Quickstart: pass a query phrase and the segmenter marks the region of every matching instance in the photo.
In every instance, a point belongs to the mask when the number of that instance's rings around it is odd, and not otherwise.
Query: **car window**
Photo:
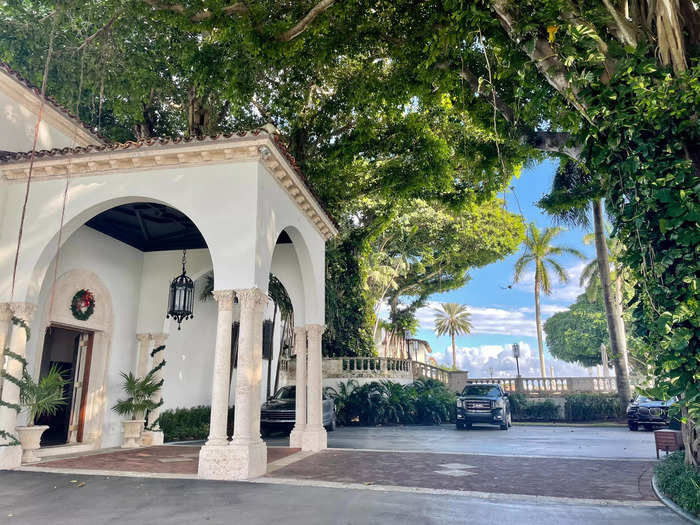
[[[286,386],[288,387],[283,387],[278,390],[274,395],[274,399],[285,400],[295,399],[295,386]]]
[[[477,396],[498,397],[502,394],[499,386],[495,385],[467,385],[464,389],[462,393],[463,396]]]

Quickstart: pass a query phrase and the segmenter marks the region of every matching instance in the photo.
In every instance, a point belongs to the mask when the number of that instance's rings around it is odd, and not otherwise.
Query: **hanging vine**
[[[6,440],[6,443],[0,443],[0,447],[7,446],[16,446],[21,444],[17,436],[3,429],[0,429],[0,438]],[[9,347],[5,347],[3,355],[22,363],[22,370],[20,376],[23,376],[27,365],[26,359],[22,356],[10,350]],[[15,326],[25,329],[27,342],[30,338],[30,330],[28,324],[23,319],[13,316],[12,322]],[[0,376],[5,380],[15,384],[17,388],[21,388],[21,380],[6,372],[4,368],[0,371]],[[21,405],[5,401],[0,398],[0,405],[19,413],[21,410]]]
[[[147,375],[152,377],[166,365],[166,360],[164,359],[152,368]],[[158,428],[160,416],[149,425],[145,426],[145,430],[150,431],[154,431]],[[160,345],[152,350],[150,354],[151,358],[155,357],[155,355],[164,350],[166,346],[164,345]],[[154,408],[158,408],[164,404],[164,400],[162,394],[159,401]],[[162,377],[158,383],[159,390],[163,385],[165,381]],[[146,417],[148,420],[148,412]]]

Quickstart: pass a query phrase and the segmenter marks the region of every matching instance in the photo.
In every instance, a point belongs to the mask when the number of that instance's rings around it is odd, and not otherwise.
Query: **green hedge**
[[[560,418],[558,405],[550,400],[539,401],[527,399],[523,394],[515,393],[509,395],[512,419],[517,420],[552,421]]]
[[[660,491],[682,508],[695,516],[700,517],[700,469],[684,464],[684,451],[679,451],[671,454],[661,460],[655,467],[657,486]]]
[[[439,424],[454,421],[456,396],[447,389],[443,383],[432,379],[419,379],[411,384],[405,385],[386,380],[367,383],[360,385],[354,380],[341,383],[337,389],[327,388],[327,394],[334,399],[336,406],[337,422],[342,425],[358,424],[363,425],[398,424]]]
[[[565,405],[565,417],[566,421],[595,421],[617,419],[624,417],[625,413],[624,408],[620,406],[620,402],[618,396],[613,394],[601,394],[581,393],[575,394],[567,395]]]
[[[161,412],[159,423],[161,429],[164,433],[164,438],[166,442],[177,441],[202,440],[207,438],[209,433],[210,413],[210,406],[195,406],[197,407],[172,409]],[[233,418],[233,408],[229,408],[228,419],[228,435],[232,436]]]

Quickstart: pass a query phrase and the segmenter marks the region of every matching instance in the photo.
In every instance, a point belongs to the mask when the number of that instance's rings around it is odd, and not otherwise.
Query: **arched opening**
[[[200,289],[203,285],[201,277],[212,271],[212,259],[202,232],[186,214],[164,203],[138,200],[106,208],[100,205],[67,223],[56,266],[56,236],[44,249],[34,269],[34,276],[41,276],[36,293],[38,308],[32,327],[37,336],[28,341],[27,352],[30,372],[39,380],[53,367],[60,369],[69,382],[65,393],[67,404],[55,417],[39,421],[49,425],[44,445],[83,445],[95,448],[120,445],[120,417],[110,409],[122,395],[120,372],[129,372],[142,376],[154,367],[157,360],[152,354],[159,337],[169,348],[168,365],[159,372],[164,382],[159,394],[164,400],[163,408],[209,403],[211,367],[215,339],[216,307],[195,302],[193,319],[184,321],[180,331],[173,321],[167,319],[169,284],[182,270],[183,249],[187,251],[186,272]],[[89,312],[76,302],[78,293],[90,293],[94,305]],[[47,448],[42,454],[50,455],[55,452]]]

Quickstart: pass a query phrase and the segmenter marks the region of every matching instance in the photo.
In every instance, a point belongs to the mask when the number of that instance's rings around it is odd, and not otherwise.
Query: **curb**
[[[700,525],[700,520],[689,513],[676,504],[669,498],[665,496],[657,486],[656,476],[655,473],[652,477],[652,487],[658,499],[674,512],[691,523],[696,525]]]

